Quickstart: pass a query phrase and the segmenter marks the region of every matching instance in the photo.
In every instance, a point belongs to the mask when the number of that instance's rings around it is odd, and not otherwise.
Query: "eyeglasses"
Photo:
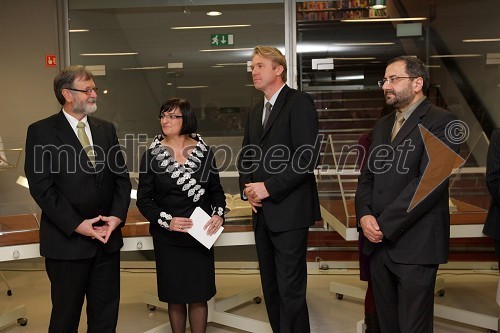
[[[158,119],[161,120],[165,118],[171,120],[173,120],[178,119],[184,117],[181,115],[163,114],[160,114],[162,115],[158,115]]]
[[[96,87],[92,88],[91,88],[84,90],[72,88],[63,88],[65,89],[73,91],[81,92],[87,94],[89,97],[92,93],[92,91],[95,91],[97,94],[98,88]]]
[[[384,78],[383,80],[377,81],[378,85],[378,86],[382,88],[385,83],[387,82],[388,85],[392,85],[393,84],[400,80],[398,79],[408,78],[412,79],[418,77],[408,77],[396,76],[392,76],[388,78]]]

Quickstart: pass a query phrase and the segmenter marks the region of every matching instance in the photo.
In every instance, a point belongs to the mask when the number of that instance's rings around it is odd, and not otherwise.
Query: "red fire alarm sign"
[[[48,67],[55,67],[57,66],[56,61],[56,55],[52,54],[48,54],[46,55],[45,56],[45,66]]]

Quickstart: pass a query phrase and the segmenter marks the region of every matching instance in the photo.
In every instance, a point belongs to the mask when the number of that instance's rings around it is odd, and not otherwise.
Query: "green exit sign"
[[[234,45],[234,34],[211,34],[211,36],[210,45],[215,47],[219,46],[230,46]]]

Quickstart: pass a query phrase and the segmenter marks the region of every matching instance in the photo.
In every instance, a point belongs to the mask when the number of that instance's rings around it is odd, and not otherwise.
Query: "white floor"
[[[356,324],[363,316],[363,307],[361,301],[347,298],[339,301],[329,290],[330,282],[334,281],[356,285],[362,285],[358,278],[358,270],[335,270],[323,271],[311,270],[309,275],[308,296],[312,332],[320,333],[333,332],[356,333]],[[15,271],[9,270],[4,272],[13,291],[13,296],[6,296],[6,286],[0,281],[0,312],[24,304],[28,307],[28,324],[24,327],[14,324],[0,330],[0,332],[16,333],[21,332],[47,332],[48,322],[50,315],[49,283],[44,270]],[[443,304],[498,317],[498,307],[495,302],[498,274],[492,271],[449,270],[438,272],[445,280],[445,297],[436,296],[436,303]],[[143,293],[155,293],[156,286],[154,269],[128,269],[122,271],[122,290],[120,314],[117,333],[137,333],[144,332],[167,322],[168,317],[165,311],[158,309],[152,313],[142,301]],[[254,270],[241,270],[217,269],[217,300],[259,285],[258,272]],[[436,318],[434,332],[439,333],[458,333],[487,332],[487,330],[462,325]],[[264,304],[249,302],[234,309],[233,313],[260,320],[267,320]],[[210,323],[207,333],[239,332],[243,331]],[[85,314],[83,313],[79,332],[86,332]]]

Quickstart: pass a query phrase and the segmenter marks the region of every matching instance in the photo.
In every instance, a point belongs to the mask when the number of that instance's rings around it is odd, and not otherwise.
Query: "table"
[[[0,262],[20,259],[40,257],[39,253],[38,244],[33,244],[33,242],[38,242],[38,224],[36,215],[23,215],[22,219],[16,216],[0,217]],[[12,323],[16,322],[23,326],[27,325],[27,308],[24,304],[15,308],[7,310],[0,314],[0,328],[4,327]],[[13,293],[8,293],[9,298]]]

